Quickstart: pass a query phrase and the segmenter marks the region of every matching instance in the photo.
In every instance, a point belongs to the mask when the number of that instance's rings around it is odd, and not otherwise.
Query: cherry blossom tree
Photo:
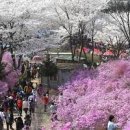
[[[73,1],[75,0],[64,1],[66,0],[63,0],[55,2],[55,10],[57,14],[58,19],[59,26],[60,24],[59,32],[63,38],[68,37],[69,39],[70,47],[72,54],[72,60],[74,60],[73,46],[73,42],[72,38],[74,34],[79,32],[81,26],[79,26],[82,22],[84,29],[83,27],[84,31],[86,27],[88,28],[85,30],[89,30],[88,26],[85,26],[91,21],[93,17],[97,15],[97,11],[98,13],[107,3],[107,1],[100,1],[99,3],[95,1],[91,1],[87,0],[88,1],[81,0]],[[84,33],[81,35],[85,35],[85,31]]]
[[[51,9],[51,6],[49,6],[52,0],[48,1],[49,0],[31,1],[33,0],[25,1],[27,0],[13,1],[6,0],[4,1],[0,1],[1,6],[0,7],[0,13],[1,11],[0,20],[0,33],[1,55],[1,60],[5,65],[4,74],[5,72],[5,77],[4,79],[6,83],[7,81],[8,87],[13,87],[16,82],[18,81],[19,72],[16,67],[20,65],[16,65],[15,71],[13,65],[12,67],[12,63],[18,64],[16,60],[14,60],[14,56],[9,52],[5,52],[6,47],[10,48],[10,50],[12,53],[14,52],[19,55],[23,54],[27,54],[31,53],[36,52],[36,53],[45,49],[49,47],[56,47],[52,45],[56,42],[55,39],[54,35],[52,34],[48,36],[43,36],[39,38],[37,38],[35,34],[40,30],[45,29],[49,32],[48,30],[49,30],[53,29],[50,27],[54,27],[53,23],[50,20],[51,14],[49,9]],[[48,10],[46,9],[49,8]]]
[[[115,24],[113,25],[115,26],[119,29],[117,30],[120,30],[126,39],[129,44],[130,47],[130,25],[129,27],[130,21],[129,22],[130,16],[130,9],[129,11],[130,5],[130,1],[128,0],[111,0],[108,4],[108,6],[102,11],[104,12],[108,14],[109,14],[109,15],[111,18],[111,23]]]
[[[0,95],[6,94],[6,93],[8,90],[8,84],[6,82],[2,81],[0,81]]]
[[[110,37],[110,40],[108,41],[109,47],[113,53],[114,55],[114,58],[119,58],[121,56],[122,53],[126,52],[126,49],[127,49],[126,39],[124,39],[124,37],[120,37],[118,36],[118,37],[115,37],[115,39],[113,39]],[[116,40],[115,40],[116,39]]]
[[[3,2],[1,0],[0,3],[1,5],[0,10],[1,14],[0,19],[0,31],[2,35],[1,36],[1,44],[3,43],[4,45],[9,44],[10,49],[18,52],[21,49],[22,50],[26,49],[25,46],[29,43],[32,42],[31,47],[29,44],[30,49],[36,51],[41,50],[41,48],[46,48],[46,44],[51,44],[50,46],[54,44],[53,41],[54,43],[55,38],[52,37],[52,34],[49,38],[45,38],[45,40],[42,38],[41,40],[37,39],[36,41],[35,33],[42,29],[44,29],[48,30],[49,27],[49,30],[52,26],[54,30],[54,22],[52,23],[53,22],[49,19],[54,15],[50,15],[53,11],[50,12],[51,8],[50,3],[54,0],[34,1],[31,0],[27,1],[23,0],[17,1],[11,1],[7,0]],[[34,45],[34,42],[38,42],[36,43]],[[33,49],[36,47],[36,50]],[[27,51],[30,52],[30,51],[31,50]],[[44,41],[46,40],[47,42]]]

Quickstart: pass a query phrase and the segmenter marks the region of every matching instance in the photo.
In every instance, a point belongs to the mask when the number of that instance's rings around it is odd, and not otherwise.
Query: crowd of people
[[[6,122],[6,126],[7,130],[12,130],[14,129],[12,126],[15,121],[16,125],[16,130],[21,130],[26,129],[24,130],[29,130],[29,129],[31,125],[31,120],[35,115],[35,109],[37,105],[37,96],[40,97],[40,98],[44,105],[44,112],[45,112],[49,111],[52,116],[52,122],[56,116],[56,105],[53,101],[49,100],[49,91],[43,91],[43,87],[40,86],[42,86],[41,84],[34,88],[31,82],[23,87],[19,84],[15,85],[13,89],[9,89],[7,94],[4,98],[4,99],[0,108],[0,130],[3,130],[3,123]],[[40,91],[41,89],[42,91]],[[17,118],[14,118],[15,117]]]
[[[0,130],[3,130],[5,126],[6,128],[6,130],[29,130],[31,125],[32,118],[35,117],[35,109],[37,105],[37,99],[41,99],[44,105],[44,112],[47,112],[48,110],[48,106],[50,106],[50,110],[51,114],[54,113],[54,108],[56,111],[56,108],[54,102],[49,101],[49,90],[47,90],[45,91],[42,85],[43,84],[36,84],[35,88],[34,85],[31,81],[36,78],[37,72],[37,67],[38,66],[34,65],[30,67],[29,64],[25,63],[23,63],[21,69],[21,74],[22,76],[25,75],[26,79],[20,79],[18,83],[12,88],[9,88],[8,92],[7,93],[1,103],[0,110]],[[14,122],[16,126],[15,129],[13,123],[14,125]],[[31,75],[28,73],[32,72]]]
[[[22,130],[22,128],[25,128],[25,130],[30,127],[31,123],[31,117],[34,115],[36,103],[36,91],[33,87],[32,83],[30,82],[31,83],[27,83],[23,88],[20,84],[16,84],[14,87],[14,88],[8,90],[7,94],[4,98],[3,102],[1,103],[0,112],[0,130],[4,129],[3,128],[3,122],[6,122],[6,126],[7,130],[14,129],[12,126],[15,121],[16,123],[16,130]],[[14,119],[14,114],[17,114],[17,117],[15,118]],[[22,118],[24,114],[24,116],[26,117]],[[24,118],[24,122],[23,120]]]

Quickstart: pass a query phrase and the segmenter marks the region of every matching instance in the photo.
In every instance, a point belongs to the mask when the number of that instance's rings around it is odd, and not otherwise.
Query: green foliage
[[[0,63],[0,79],[1,81],[4,77],[4,71],[5,65],[2,63]]]
[[[57,66],[51,61],[48,60],[44,62],[44,65],[41,65],[40,70],[41,68],[41,75],[46,76],[47,77],[52,76],[56,74],[57,74],[58,70]]]
[[[91,67],[96,68],[98,67],[98,66],[96,62],[92,63],[91,61],[86,61],[85,63],[88,67],[89,68],[93,68]]]

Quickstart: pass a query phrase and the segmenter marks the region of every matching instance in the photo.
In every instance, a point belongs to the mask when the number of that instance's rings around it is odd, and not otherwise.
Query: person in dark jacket
[[[12,96],[10,96],[8,102],[9,108],[11,113],[13,113],[14,108],[14,104],[15,104]]]
[[[22,118],[20,116],[17,118],[15,118],[16,124],[16,130],[23,130],[21,129],[25,126],[24,125]]]
[[[6,113],[5,112],[5,116],[6,122],[7,130],[9,130],[9,126],[11,130],[14,130],[12,126],[12,125],[14,121],[14,117],[12,112],[8,109]]]
[[[23,62],[21,69],[21,73],[24,74],[25,70],[25,66]]]
[[[9,103],[8,98],[6,95],[5,98],[2,104],[2,109],[3,107],[4,112],[8,112],[7,111],[9,107]]]
[[[23,119],[25,119],[24,126],[25,129],[29,130],[29,129],[31,125],[31,116],[29,115],[25,115],[27,116]]]

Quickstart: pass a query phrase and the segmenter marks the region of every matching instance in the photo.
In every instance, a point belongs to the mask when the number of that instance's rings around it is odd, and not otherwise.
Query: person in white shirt
[[[0,116],[3,121],[5,117],[5,116],[3,111],[1,107],[0,110]]]
[[[56,112],[57,108],[56,104],[53,102],[52,102],[50,106],[50,114],[52,114]]]
[[[59,101],[61,103],[63,98],[63,94],[62,91],[59,95],[58,103]]]
[[[29,103],[28,99],[24,99],[26,100],[23,100],[23,106],[22,106],[25,113],[27,116],[27,114],[29,107]]]
[[[35,98],[33,94],[29,96],[28,99],[29,102],[33,100],[34,102],[35,100]]]
[[[36,94],[35,96],[33,92],[32,95],[31,94],[28,98],[29,106],[30,109],[30,104],[33,100],[33,102],[36,106]]]
[[[3,112],[2,108],[0,108],[0,130],[3,130],[3,122],[5,118],[5,116]]]
[[[111,115],[110,114],[109,119],[107,127],[107,130],[115,130],[119,127],[116,126],[118,125],[114,123],[114,117],[115,116]]]

